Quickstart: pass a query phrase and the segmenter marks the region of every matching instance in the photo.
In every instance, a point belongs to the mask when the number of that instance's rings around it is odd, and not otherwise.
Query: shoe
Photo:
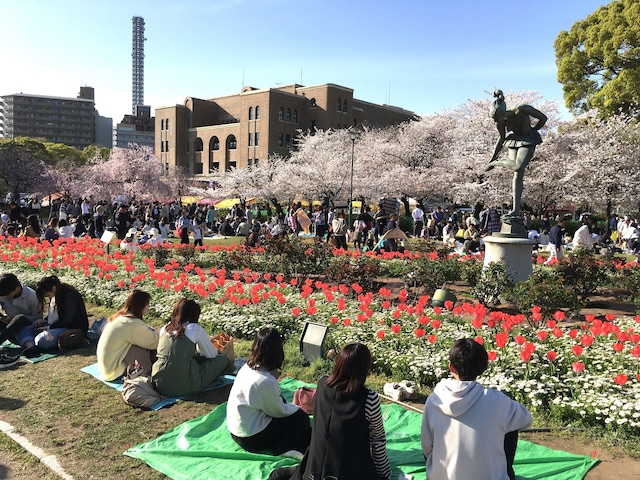
[[[418,398],[417,387],[415,383],[407,380],[402,380],[400,383],[400,387],[404,390],[405,394],[405,399],[410,400],[414,400]]]
[[[58,340],[58,346],[59,350],[63,351],[79,347],[85,344],[84,336],[84,332],[79,329],[71,329],[59,335]]]
[[[399,383],[393,382],[395,383],[386,383],[383,389],[383,393],[390,398],[395,401],[400,401],[404,399],[404,395],[406,395],[405,391]]]
[[[24,349],[22,353],[26,358],[34,358],[39,356],[43,351],[42,349],[35,345],[32,346]]]
[[[11,356],[5,353],[0,353],[0,369],[2,369],[10,367],[14,365],[19,361],[20,357],[18,356]]]
[[[298,460],[302,460],[304,456],[303,453],[300,452],[296,450],[290,450],[288,451],[283,453],[280,455],[288,458],[292,458]]]

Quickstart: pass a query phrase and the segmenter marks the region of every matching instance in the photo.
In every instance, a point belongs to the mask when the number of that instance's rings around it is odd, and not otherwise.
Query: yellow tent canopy
[[[232,198],[228,199],[222,200],[214,205],[218,209],[231,209],[234,205],[238,204],[242,203],[241,202],[240,198]],[[244,202],[248,204],[255,203],[256,199],[257,198],[247,198]]]

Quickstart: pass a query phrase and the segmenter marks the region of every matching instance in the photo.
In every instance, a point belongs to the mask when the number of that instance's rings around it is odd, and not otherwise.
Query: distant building
[[[121,148],[127,148],[131,142],[140,145],[146,145],[154,149],[155,117],[151,117],[151,106],[136,105],[135,110],[135,115],[125,115],[122,121],[116,127],[114,131],[113,146]]]
[[[0,97],[0,130],[4,138],[28,137],[43,138],[48,141],[65,144],[80,149],[97,143],[96,125],[98,124],[103,138],[102,131],[111,119],[100,117],[95,108],[93,87],[80,87],[80,92],[77,98],[55,97],[38,95],[20,94],[7,95]],[[111,147],[110,141],[105,146]]]
[[[168,168],[179,166],[192,175],[206,180],[233,168],[245,168],[258,165],[266,160],[270,154],[288,155],[299,130],[320,129],[340,129],[364,125],[380,127],[398,124],[416,118],[415,113],[396,107],[374,104],[353,98],[353,89],[333,84],[328,84],[306,87],[296,84],[261,90],[246,86],[239,94],[205,100],[191,97],[186,98],[183,105],[155,108],[156,118],[155,153]]]

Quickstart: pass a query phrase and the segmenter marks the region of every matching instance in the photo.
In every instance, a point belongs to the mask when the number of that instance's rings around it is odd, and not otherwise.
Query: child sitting
[[[472,339],[464,338],[456,341],[450,351],[449,357],[450,363],[449,368],[454,378],[443,379],[436,386],[425,403],[421,433],[421,446],[426,459],[426,470],[429,480],[460,479],[486,479],[499,480],[516,479],[512,467],[517,441],[517,431],[530,426],[532,419],[527,409],[501,392],[484,387],[474,380],[488,368],[488,355],[484,347]]]

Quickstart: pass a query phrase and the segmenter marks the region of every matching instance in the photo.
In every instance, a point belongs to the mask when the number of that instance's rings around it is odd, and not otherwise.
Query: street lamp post
[[[357,137],[357,133],[351,129],[350,134],[350,138],[352,142],[351,159],[350,189],[349,198],[349,207],[348,224],[348,228],[351,228],[352,224],[352,216],[353,204],[352,206],[353,198],[353,189],[354,167],[354,153],[355,141]]]

